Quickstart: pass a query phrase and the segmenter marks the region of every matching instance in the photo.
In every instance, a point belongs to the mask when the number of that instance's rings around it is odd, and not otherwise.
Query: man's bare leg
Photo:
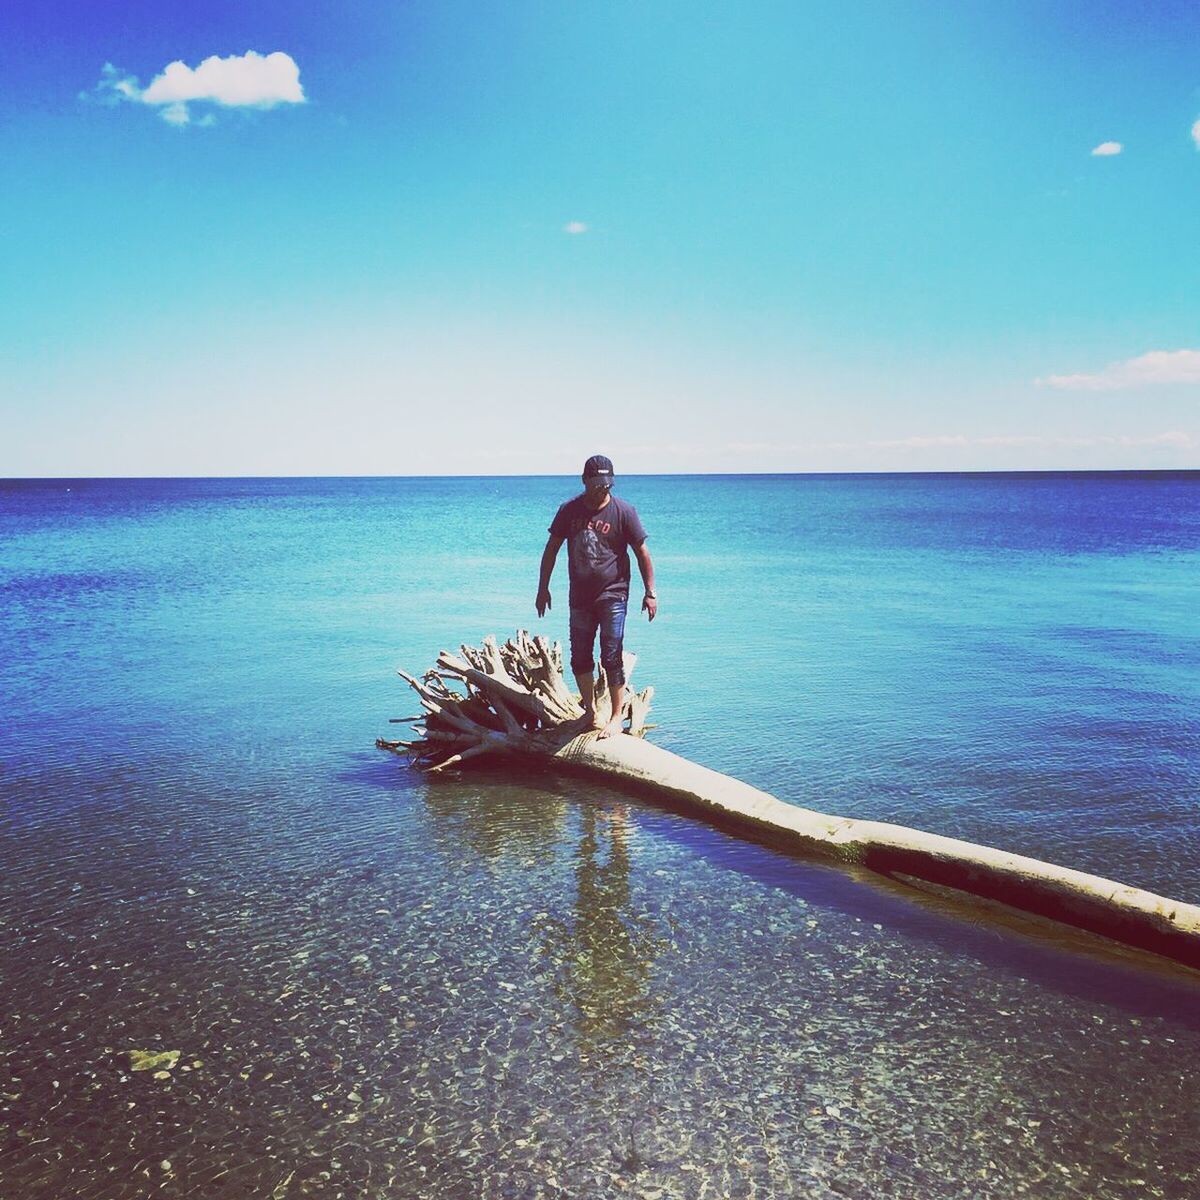
[[[599,733],[601,739],[619,735],[622,731],[622,712],[625,687],[621,684],[611,689],[612,703],[612,709],[610,717]]]
[[[580,695],[580,700],[586,722],[591,728],[598,728],[594,700],[595,682],[592,672],[585,673],[577,673],[575,677]]]

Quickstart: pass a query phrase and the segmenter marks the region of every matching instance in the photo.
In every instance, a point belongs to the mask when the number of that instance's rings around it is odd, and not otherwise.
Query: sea
[[[536,1197],[1089,1198],[1200,1196],[1200,976],[1111,945],[778,853],[604,784],[510,761],[430,777],[375,746],[418,709],[397,668],[422,674],[443,650],[524,629],[565,640],[568,614],[564,560],[544,619],[534,613],[539,558],[555,508],[579,489],[569,477],[12,480],[0,483],[0,1199]],[[971,839],[1200,904],[1200,473],[621,476],[616,492],[639,509],[657,573],[658,619],[630,612],[625,647],[638,657],[632,683],[655,688],[650,740],[800,806]]]

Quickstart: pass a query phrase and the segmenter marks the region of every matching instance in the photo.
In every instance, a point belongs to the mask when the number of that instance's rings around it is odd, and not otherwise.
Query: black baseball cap
[[[610,477],[614,474],[613,464],[609,458],[603,455],[593,455],[585,462],[583,470],[583,478],[606,475]]]

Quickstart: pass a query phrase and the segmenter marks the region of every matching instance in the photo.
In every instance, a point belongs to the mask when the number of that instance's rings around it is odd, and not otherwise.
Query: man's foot
[[[600,731],[598,735],[598,739],[604,739],[621,734],[623,731],[623,724],[622,717],[619,715],[613,717]]]
[[[585,730],[597,730],[603,728],[603,720],[594,710],[585,707],[582,716],[577,719]]]

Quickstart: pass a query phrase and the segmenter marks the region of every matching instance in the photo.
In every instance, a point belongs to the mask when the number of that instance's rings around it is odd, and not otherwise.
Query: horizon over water
[[[601,786],[510,763],[431,779],[372,749],[415,706],[394,668],[424,672],[441,649],[526,627],[566,640],[565,556],[560,555],[545,621],[532,608],[549,518],[578,481],[556,476],[285,477],[0,480],[0,1197],[582,1196],[1179,1197],[1200,1192],[1193,1114],[1200,1103],[1200,979],[1077,938],[942,905],[747,843]],[[632,603],[625,644],[639,656],[633,683],[656,687],[650,740],[801,806],[964,837],[1200,904],[1200,471],[618,475],[616,492],[639,507],[656,567],[661,615],[649,626]],[[131,1051],[171,1052],[150,1070],[135,1070]]]
[[[849,471],[636,472],[622,471],[617,476],[618,482],[640,479],[763,479],[804,479],[876,477],[897,478],[1014,477],[1097,477],[1120,476],[1143,477],[1194,476],[1200,473],[1200,468],[1167,468],[1129,467],[1100,469],[1080,468],[1025,468],[901,471],[884,469]],[[39,483],[171,481],[185,482],[250,481],[377,481],[470,479],[485,480],[512,479],[543,480],[550,479],[566,481],[570,487],[577,476],[549,472],[481,474],[477,473],[393,474],[323,474],[266,472],[225,474],[111,475],[0,476],[0,484]]]

